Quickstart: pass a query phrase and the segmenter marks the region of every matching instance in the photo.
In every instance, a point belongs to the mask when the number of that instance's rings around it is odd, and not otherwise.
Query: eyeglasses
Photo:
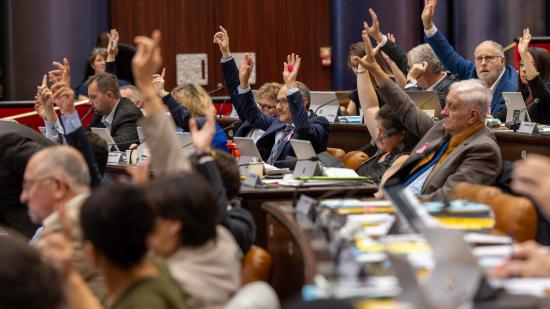
[[[259,106],[261,110],[268,110],[275,109],[276,107],[276,105],[264,104],[262,104],[258,103]]]
[[[287,105],[288,103],[287,99],[277,99],[276,102],[276,104]]]
[[[52,177],[54,176],[49,176],[41,178],[32,180],[24,180],[22,184],[22,187],[23,191],[29,190],[31,188],[36,184],[47,181],[49,181],[54,178]]]
[[[496,56],[496,55],[494,56],[479,56],[475,57],[475,62],[478,63],[482,63],[484,60],[488,63],[493,61],[498,58],[501,58],[501,56]]]

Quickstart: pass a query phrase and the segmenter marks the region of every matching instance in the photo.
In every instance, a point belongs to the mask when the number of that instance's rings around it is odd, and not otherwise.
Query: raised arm
[[[537,69],[533,58],[528,49],[531,38],[529,28],[523,29],[523,34],[522,38],[520,38],[518,46],[518,51],[521,58],[522,64],[525,69],[525,74],[532,97],[540,99],[541,102],[550,102],[550,92],[544,84],[543,80],[540,78],[540,74]]]
[[[185,132],[189,132],[189,121],[192,116],[188,109],[181,104],[168,92],[164,89],[165,81],[164,77],[165,75],[165,68],[163,68],[162,73],[153,75],[153,82],[152,82],[157,94],[157,96],[161,98],[163,103],[168,109],[172,118],[177,126],[184,130]]]
[[[101,175],[89,141],[86,135],[77,111],[74,106],[74,102],[75,94],[66,80],[70,80],[70,74],[67,68],[64,68],[60,75],[50,74],[50,78],[54,83],[51,88],[53,94],[53,98],[61,110],[61,119],[64,126],[64,133],[68,144],[76,149],[82,154],[86,161],[90,174],[92,187],[98,186],[101,182]]]
[[[59,133],[64,132],[61,126],[56,112],[55,112],[52,93],[47,84],[47,75],[44,75],[43,80],[41,85],[37,87],[37,92],[35,96],[35,104],[34,109],[43,120],[45,125],[46,131],[46,137],[55,142],[60,142],[59,137]]]
[[[159,70],[162,64],[162,60],[159,45],[161,37],[161,32],[157,30],[153,32],[152,38],[144,36],[139,36],[134,39],[137,46],[137,51],[132,61],[132,69],[135,79],[137,85],[143,93],[145,104],[146,115],[142,121],[145,136],[151,152],[151,166],[154,173],[161,175],[176,173],[182,171],[190,171],[190,165],[187,159],[183,157],[180,149],[178,140],[175,134],[175,127],[174,123],[170,121],[166,121],[165,109],[161,100],[158,96],[151,82],[151,76]]]
[[[229,96],[230,96],[232,101],[237,94],[237,88],[239,84],[239,80],[238,71],[237,67],[231,55],[230,51],[229,38],[227,30],[221,26],[219,26],[220,31],[215,33],[213,39],[213,43],[217,44],[219,48],[222,55],[221,62],[223,77],[227,87]]]
[[[459,79],[469,79],[472,72],[476,73],[474,64],[457,53],[447,40],[436,28],[433,23],[433,18],[435,15],[437,4],[437,0],[425,0],[425,5],[421,16],[426,36],[426,40],[430,45],[444,66],[452,73],[458,75]]]
[[[357,72],[357,88],[362,111],[363,113],[364,121],[372,138],[377,137],[378,131],[376,124],[376,115],[379,109],[379,103],[370,74],[366,67],[361,64],[359,56],[353,56],[352,62],[359,65]],[[366,46],[366,42],[370,40],[368,34],[368,24],[365,22],[362,34],[362,38]],[[366,55],[362,58],[366,61]]]
[[[109,42],[108,40],[107,53],[106,66],[105,68],[106,72],[116,75],[116,66],[115,62],[116,58],[116,54],[119,40],[119,35],[116,29],[111,29],[109,35],[108,33]]]
[[[371,16],[372,22],[371,26],[366,25],[365,28],[366,32],[382,46],[381,48],[384,53],[392,60],[393,60],[399,69],[400,70],[405,73],[408,71],[407,59],[407,55],[395,44],[395,37],[389,34],[386,36],[383,35],[380,29],[380,23],[376,13],[373,9],[369,9],[369,13]]]
[[[237,111],[241,119],[249,122],[254,127],[265,131],[276,119],[275,117],[269,116],[262,113],[258,108],[254,99],[249,83],[250,76],[254,65],[253,59],[247,54],[241,67],[238,73],[240,84],[238,88],[238,92],[233,104]],[[230,61],[234,63],[234,59]]]
[[[399,118],[402,124],[408,129],[410,134],[419,138],[423,136],[431,128],[434,123],[432,119],[426,114],[417,108],[415,104],[409,96],[391,80],[376,61],[375,56],[380,49],[380,45],[373,49],[369,38],[364,39],[366,55],[364,59],[356,59],[362,66],[372,73],[379,87],[378,92],[383,101],[387,103]]]

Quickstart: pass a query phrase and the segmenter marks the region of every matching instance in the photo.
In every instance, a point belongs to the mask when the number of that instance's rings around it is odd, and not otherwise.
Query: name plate
[[[527,122],[523,121],[525,122],[521,122],[518,132],[528,134],[534,134],[538,133],[538,131],[536,123],[531,122]]]
[[[122,153],[120,152],[109,152],[108,155],[108,164],[119,164]]]

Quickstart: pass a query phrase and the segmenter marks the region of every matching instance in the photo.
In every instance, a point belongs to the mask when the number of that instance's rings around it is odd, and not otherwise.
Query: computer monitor
[[[406,92],[411,98],[415,103],[418,108],[422,110],[427,114],[432,117],[440,118],[441,110],[442,110],[441,105],[439,98],[438,92],[434,91],[416,91],[411,90]]]

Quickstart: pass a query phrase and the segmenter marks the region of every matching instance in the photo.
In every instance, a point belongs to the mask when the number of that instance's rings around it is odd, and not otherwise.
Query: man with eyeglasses
[[[280,83],[273,82],[269,82],[262,85],[258,90],[256,94],[258,100],[257,104],[261,112],[266,115],[273,117],[277,117],[278,115],[276,107],[276,103],[277,95],[281,87]],[[260,129],[254,127],[249,121],[245,121],[234,134],[235,137],[247,137],[251,138],[256,142],[264,133],[264,131]]]
[[[455,74],[462,80],[477,78],[484,82],[491,91],[493,95],[489,113],[495,116],[506,107],[501,92],[514,92],[518,91],[517,81],[518,77],[517,72],[509,65],[507,65],[502,46],[494,41],[484,41],[476,47],[474,54],[474,63],[464,58],[456,52],[446,39],[437,29],[433,23],[433,17],[435,14],[437,0],[427,0],[421,16],[427,41],[443,64],[451,73]]]
[[[229,38],[226,30],[221,26],[220,31],[215,34],[213,41],[218,44],[222,55],[221,65],[225,83],[228,87],[230,95],[240,118],[250,122],[254,127],[266,131],[257,141],[256,145],[264,162],[278,166],[286,165],[276,163],[280,160],[284,160],[288,155],[295,155],[290,143],[290,139],[296,139],[309,140],[317,153],[325,152],[330,128],[328,120],[323,117],[317,117],[313,111],[308,110],[311,98],[309,90],[306,85],[296,80],[300,65],[300,56],[292,54],[288,56],[284,66],[283,78],[286,84],[278,91],[276,107],[278,118],[265,115],[259,111],[255,103],[249,84],[249,79],[254,65],[251,57],[246,54],[244,62],[239,70],[229,50]]]
[[[27,207],[18,200],[21,193],[21,183],[27,163],[33,154],[46,147],[55,145],[55,143],[43,136],[38,132],[24,125],[15,122],[7,121],[0,121],[0,154],[1,158],[0,163],[0,226],[6,226],[16,230],[29,238],[33,235],[38,226],[32,223],[27,214]]]

